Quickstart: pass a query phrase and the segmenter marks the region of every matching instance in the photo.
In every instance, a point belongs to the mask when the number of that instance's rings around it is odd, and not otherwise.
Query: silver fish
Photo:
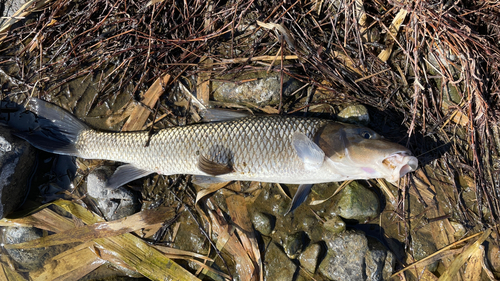
[[[52,136],[45,138],[29,133],[17,133],[39,149],[58,154],[72,155],[88,159],[104,159],[129,163],[119,167],[108,183],[110,187],[115,188],[135,179],[154,173],[166,175],[179,174],[188,174],[214,177],[221,181],[239,180],[294,184],[302,184],[297,196],[306,197],[311,184],[346,180],[384,178],[392,182],[396,181],[407,173],[417,169],[418,161],[407,148],[386,140],[370,129],[354,125],[314,118],[286,116],[253,116],[220,122],[206,123],[163,129],[151,136],[146,132],[105,132],[92,129],[72,115],[61,108],[38,99],[32,98],[29,103],[31,111],[44,118],[40,125],[41,129],[48,129],[53,132]]]

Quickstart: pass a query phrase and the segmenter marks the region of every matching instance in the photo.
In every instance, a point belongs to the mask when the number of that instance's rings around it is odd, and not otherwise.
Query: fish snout
[[[400,178],[410,172],[415,171],[418,167],[418,162],[417,158],[413,156],[407,151],[402,151],[391,154],[388,158],[387,156],[382,162],[384,166],[391,170],[391,175],[386,179],[391,182],[396,182]]]

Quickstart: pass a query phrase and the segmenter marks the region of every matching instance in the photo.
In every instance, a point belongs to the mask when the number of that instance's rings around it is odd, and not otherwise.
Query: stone
[[[383,280],[383,273],[386,259],[387,255],[387,250],[377,241],[373,239],[369,239],[368,247],[368,251],[365,256],[365,260],[367,281]]]
[[[138,199],[134,193],[122,187],[115,189],[110,189],[105,186],[108,179],[113,173],[113,169],[107,166],[103,166],[95,169],[90,173],[87,179],[87,193],[97,201],[97,205],[100,210],[106,219],[111,221],[119,219],[133,214],[140,210],[140,205]]]
[[[336,216],[336,215],[348,220],[355,220],[359,222],[365,222],[378,216],[380,211],[380,205],[378,197],[374,192],[368,189],[356,181],[353,181],[334,197],[330,206],[328,207],[327,212],[332,216]]]
[[[45,246],[40,248],[24,249],[5,249],[12,259],[16,261],[21,266],[28,270],[35,270],[40,268],[43,266],[43,262],[48,258],[47,249]],[[5,227],[3,230],[3,243],[8,244],[15,244],[29,241],[43,237],[43,231],[40,229],[29,227]]]
[[[385,280],[390,277],[394,269],[395,261],[394,255],[383,246],[379,241],[369,238],[361,231],[346,231],[337,235],[332,232],[326,232],[324,238],[327,248],[327,253],[317,269],[326,277],[332,280]]]
[[[251,72],[236,76],[232,75],[226,75],[222,77],[216,78],[216,80],[223,80],[222,82],[216,81],[212,81],[213,95],[214,99],[218,101],[236,103],[252,103],[259,106],[272,105],[279,103],[280,95],[280,73],[267,73],[265,70],[260,72]],[[287,97],[299,89],[303,85],[299,81],[284,74],[283,79],[283,97]],[[247,82],[238,82],[240,81],[249,81]]]
[[[254,212],[251,219],[255,229],[261,233],[263,235],[270,235],[272,232],[274,228],[275,224],[275,220],[274,216],[260,212]]]
[[[297,269],[297,267],[286,255],[277,245],[271,242],[268,247],[264,256],[264,280],[281,281],[288,281],[293,280],[293,277]]]
[[[305,249],[303,253],[300,254],[299,259],[301,266],[311,273],[314,274],[318,263],[318,259],[321,252],[322,248],[319,244],[316,243],[309,246]]]
[[[338,216],[334,216],[334,217],[326,221],[323,226],[326,230],[330,231],[336,234],[343,232],[346,228],[346,225],[344,221]]]
[[[328,232],[325,239],[328,249],[327,254],[319,266],[319,271],[326,277],[332,280],[366,280],[365,263],[364,259],[365,255],[368,250],[368,242],[366,237],[363,232],[350,231],[346,231],[338,235]]]
[[[28,182],[29,176],[33,169],[35,161],[35,149],[27,142],[12,135],[7,127],[0,126],[0,213],[0,219],[11,213],[23,203],[28,191]]]
[[[305,242],[307,238],[306,232],[300,231],[289,235],[287,235],[284,242],[283,247],[285,252],[289,258],[294,259],[298,257],[298,256],[302,251]]]
[[[349,105],[339,112],[337,116],[338,121],[355,124],[363,125],[367,125],[370,121],[370,119],[369,114],[367,108],[363,105],[359,104],[355,104],[353,105]]]

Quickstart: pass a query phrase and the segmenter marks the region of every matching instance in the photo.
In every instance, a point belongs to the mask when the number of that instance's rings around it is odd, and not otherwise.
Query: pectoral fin
[[[292,136],[292,143],[295,150],[297,154],[304,164],[304,168],[309,171],[318,169],[323,165],[325,154],[318,145],[317,145],[310,139],[304,134],[300,132],[295,132]]]
[[[153,173],[152,171],[140,169],[136,167],[131,164],[126,164],[117,168],[117,169],[107,182],[107,188],[115,189],[127,183],[132,181],[143,177]]]
[[[199,159],[198,166],[199,169],[203,172],[210,175],[215,176],[221,175],[233,172],[234,171],[232,167],[229,163],[220,163],[213,161],[202,155],[201,155]]]
[[[298,189],[292,200],[292,202],[289,209],[285,214],[286,215],[291,212],[292,212],[306,200],[309,193],[310,193],[312,186],[312,184],[302,184],[300,185],[299,185]]]

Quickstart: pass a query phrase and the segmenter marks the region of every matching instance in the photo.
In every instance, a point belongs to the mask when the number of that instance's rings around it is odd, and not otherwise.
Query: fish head
[[[401,145],[388,141],[371,129],[351,124],[337,123],[332,122],[324,127],[316,136],[316,142],[323,151],[334,172],[340,173],[351,179],[360,179],[383,178],[391,182],[395,182],[409,172],[415,171],[418,167],[418,161],[416,157],[412,156],[410,150]]]

